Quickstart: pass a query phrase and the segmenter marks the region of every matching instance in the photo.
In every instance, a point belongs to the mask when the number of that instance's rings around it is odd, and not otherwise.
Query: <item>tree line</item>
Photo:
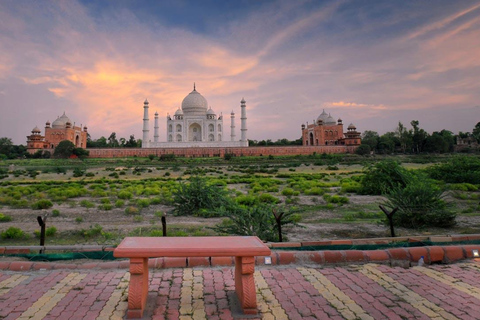
[[[87,148],[140,148],[142,145],[142,139],[135,139],[134,134],[130,135],[128,140],[122,137],[118,139],[115,132],[112,132],[108,138],[103,136],[93,141],[88,133],[87,138]]]
[[[447,130],[436,131],[430,134],[423,129],[419,127],[419,120],[414,120],[410,122],[411,128],[408,128],[400,122],[394,132],[388,132],[380,136],[377,132],[368,130],[362,133],[362,144],[357,150],[357,154],[368,154],[372,152],[382,154],[389,154],[397,152],[404,153],[447,153],[453,152],[458,138],[462,139],[469,138],[476,143],[480,143],[480,122],[477,123],[471,132],[461,132],[455,136],[451,131]],[[462,150],[468,152],[469,148]]]

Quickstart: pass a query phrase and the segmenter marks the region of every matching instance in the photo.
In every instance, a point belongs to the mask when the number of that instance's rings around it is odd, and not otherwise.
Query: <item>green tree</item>
[[[362,144],[364,144],[369,145],[371,150],[375,151],[377,149],[380,137],[379,137],[378,133],[374,131],[367,130],[362,133],[362,141],[361,139]]]
[[[399,122],[397,127],[395,133],[400,143],[400,147],[403,153],[405,153],[408,149],[409,151],[412,144],[412,130],[407,130],[405,126],[400,122]]]
[[[375,195],[386,194],[390,192],[393,188],[398,187],[403,188],[408,184],[412,177],[411,173],[401,166],[398,162],[390,160],[384,160],[373,164],[369,164],[364,168],[365,174],[361,180],[362,187],[360,191],[362,193]]]
[[[419,128],[419,122],[418,120],[414,120],[410,122],[413,128],[412,142],[413,148],[413,152],[418,153],[422,152],[426,141],[427,136],[428,138],[428,133],[422,129]]]
[[[393,132],[387,132],[379,138],[378,148],[378,152],[382,154],[390,154],[394,152],[397,145],[400,145],[398,139]]]
[[[472,132],[472,136],[476,139],[479,144],[480,142],[480,122],[478,122],[475,126]]]
[[[82,148],[74,148],[73,153],[75,155],[79,158],[82,159],[87,158],[89,155],[89,151]]]
[[[13,147],[13,144],[11,139],[6,137],[2,137],[1,139],[0,137],[0,154],[2,154],[6,156],[7,157],[9,156]]]
[[[218,215],[217,211],[220,207],[228,205],[231,200],[228,196],[228,191],[222,187],[216,185],[208,184],[206,180],[198,177],[192,177],[189,183],[180,183],[177,190],[173,194],[174,215],[181,215],[214,216]]]
[[[116,133],[114,132],[112,132],[108,139],[108,146],[112,148],[115,148],[119,146],[119,143],[117,139],[116,138]]]
[[[365,155],[370,154],[371,149],[370,145],[367,144],[363,144],[363,140],[362,143],[355,151],[356,154],[361,155]]]
[[[68,158],[73,154],[75,147],[75,146],[72,142],[67,140],[62,140],[56,147],[54,151],[54,157],[57,158]]]
[[[416,177],[404,187],[398,186],[394,187],[385,195],[387,199],[384,204],[388,208],[399,208],[393,217],[395,225],[409,228],[436,227],[452,227],[455,223],[456,214],[449,209],[449,205],[444,201],[444,193],[430,181],[424,177]]]
[[[134,136],[135,135],[130,135],[130,136],[129,140],[125,143],[125,147],[130,148],[136,148],[137,146],[137,142]]]

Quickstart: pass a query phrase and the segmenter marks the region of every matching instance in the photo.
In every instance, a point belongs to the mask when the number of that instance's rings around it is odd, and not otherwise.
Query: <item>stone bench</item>
[[[225,237],[126,237],[114,251],[114,256],[118,258],[130,258],[129,270],[131,274],[128,295],[128,305],[127,318],[142,318],[145,307],[148,293],[148,259],[158,257],[235,257],[235,289],[241,306],[245,314],[257,314],[256,292],[253,274],[255,265],[255,256],[269,256],[272,252],[259,238],[252,236],[229,236]]]

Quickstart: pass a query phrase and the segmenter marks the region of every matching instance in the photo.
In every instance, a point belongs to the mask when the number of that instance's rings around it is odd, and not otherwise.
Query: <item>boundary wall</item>
[[[100,149],[94,148],[87,149],[89,152],[89,158],[105,158],[128,157],[138,156],[139,157],[146,157],[152,154],[158,156],[172,154],[179,157],[222,157],[226,154],[232,154],[236,156],[265,156],[310,155],[314,153],[319,154],[337,154],[354,153],[358,146],[276,146],[274,147],[217,147],[163,148],[104,148]]]

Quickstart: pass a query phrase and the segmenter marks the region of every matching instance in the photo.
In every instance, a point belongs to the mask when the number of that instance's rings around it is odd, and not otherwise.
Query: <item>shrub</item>
[[[291,188],[284,188],[282,191],[282,195],[287,196],[293,196],[294,194],[294,190]]]
[[[125,209],[125,213],[128,214],[135,215],[139,213],[139,209],[133,206],[130,206]]]
[[[193,215],[198,213],[202,209],[207,209],[210,211],[214,211],[224,205],[229,201],[228,195],[228,191],[221,187],[209,184],[203,179],[196,177],[190,178],[190,183],[180,183],[178,188],[173,195],[174,214],[179,215]]]
[[[478,184],[480,180],[480,159],[476,157],[460,156],[462,157],[456,157],[449,161],[445,163],[439,164],[426,169],[427,174],[432,178],[437,180],[441,180],[450,183],[463,183]]]
[[[280,200],[272,195],[267,193],[263,193],[258,197],[259,201],[259,202],[264,203],[270,203],[274,204],[280,202]]]
[[[96,175],[92,172],[89,172],[84,175],[87,177],[93,177]]]
[[[93,225],[95,226],[90,226],[90,228],[86,230],[84,229],[81,230],[81,234],[86,238],[90,238],[96,236],[98,236],[102,234],[102,230],[103,228],[98,224]]]
[[[0,213],[0,222],[8,222],[12,220],[11,216],[6,215],[2,213]]]
[[[398,187],[401,188],[406,186],[413,176],[397,162],[389,160],[384,160],[372,165],[368,165],[364,168],[365,174],[361,181],[362,187],[361,192],[364,194],[378,195],[387,193],[394,188]]]
[[[87,200],[84,200],[80,201],[80,206],[87,208],[91,208],[95,207],[95,204]]]
[[[115,207],[120,208],[124,206],[125,202],[124,200],[116,200],[115,205]]]
[[[83,222],[83,218],[81,217],[76,217],[75,221],[76,223],[80,223]]]
[[[75,168],[74,167],[73,173],[73,177],[82,177],[85,173],[86,170],[81,168],[77,168],[79,167]]]
[[[346,197],[335,195],[333,195],[325,194],[323,197],[326,202],[328,203],[345,204],[349,202],[349,199]]]
[[[242,194],[235,198],[236,203],[240,204],[238,205],[252,206],[257,204],[258,202],[258,198],[252,195],[244,195]]]
[[[107,211],[112,210],[113,206],[114,205],[107,203],[109,204],[102,204],[97,207],[101,210],[103,210]]]
[[[456,214],[450,211],[447,203],[443,200],[444,196],[443,192],[433,185],[430,181],[423,179],[418,179],[414,183],[410,183],[404,189],[398,186],[392,189],[390,193],[386,195],[387,199],[384,204],[387,208],[399,208],[393,217],[394,221],[397,226],[401,226],[409,228],[421,228],[426,226],[433,227],[452,227],[455,223]]]
[[[11,227],[4,231],[0,234],[2,239],[21,239],[25,237],[25,234],[23,230],[19,228],[13,227]]]
[[[212,229],[219,233],[243,236],[256,236],[265,241],[278,241],[278,231],[273,212],[274,207],[269,205],[251,206],[247,207],[236,205],[226,208],[222,208],[222,214],[228,217],[214,227]],[[283,215],[281,221],[281,225],[295,225],[299,219],[299,215],[295,215],[290,211],[286,211]]]
[[[143,222],[143,217],[139,215],[135,216],[134,215],[133,221],[139,223],[139,222]]]
[[[145,208],[149,206],[150,206],[150,202],[149,199],[138,199],[136,202],[137,206],[139,206],[141,208]]]
[[[52,215],[53,217],[57,217],[60,216],[60,211],[56,209],[52,210]]]
[[[32,205],[32,209],[37,210],[52,208],[53,204],[50,200],[44,199],[40,199],[42,200],[39,200]]]
[[[46,228],[45,233],[45,235],[49,237],[53,237],[57,232],[57,228],[53,226]]]
[[[123,190],[119,192],[117,196],[118,198],[123,199],[125,200],[130,199],[134,196],[133,195],[132,193],[128,191]]]

